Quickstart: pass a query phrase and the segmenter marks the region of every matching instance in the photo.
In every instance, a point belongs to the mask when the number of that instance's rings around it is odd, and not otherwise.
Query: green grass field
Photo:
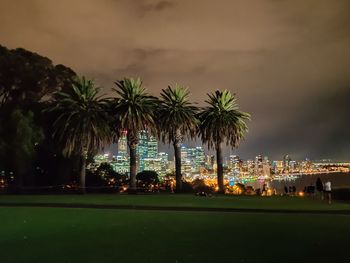
[[[0,262],[7,262],[336,262],[347,262],[350,231],[350,216],[330,214],[238,213],[175,211],[155,211],[112,209],[15,207],[0,207]],[[121,195],[92,195],[78,196],[0,196],[0,203],[33,203],[38,202],[79,204],[83,203],[132,205],[133,204],[187,207],[226,207],[272,209],[290,209],[298,211],[308,211],[314,209],[327,211],[342,210],[350,210],[350,205],[345,203],[326,204],[315,200],[308,200],[301,198],[288,198],[276,197],[272,198],[238,197],[224,196],[208,198],[185,195],[139,195],[135,196]]]
[[[86,204],[103,205],[132,205],[149,206],[172,207],[200,207],[217,208],[267,209],[304,210],[350,210],[350,203],[334,202],[330,206],[326,202],[315,199],[296,197],[283,197],[279,196],[273,197],[241,196],[228,196],[199,197],[189,194],[180,195],[162,194],[146,195],[108,194],[90,194],[88,195],[28,195],[24,196],[20,195],[0,195],[0,203],[29,203],[33,204],[38,203]]]

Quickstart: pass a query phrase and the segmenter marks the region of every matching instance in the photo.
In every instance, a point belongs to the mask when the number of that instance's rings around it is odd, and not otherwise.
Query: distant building
[[[290,165],[291,159],[289,155],[288,154],[284,156],[283,161],[283,168],[285,172],[288,172],[290,169]]]
[[[208,170],[212,170],[214,169],[215,159],[213,155],[206,155],[205,158],[205,165]]]
[[[140,132],[138,136],[138,143],[136,151],[137,153],[137,159],[138,169],[139,171],[143,171],[145,167],[144,166],[144,161],[148,156],[148,132],[144,130]]]
[[[145,130],[144,130],[139,133],[139,138],[138,136],[139,142],[137,148],[137,159],[139,171],[149,170],[145,168],[147,168],[153,167],[157,162],[157,166],[158,165],[157,161],[151,161],[151,159],[154,160],[158,159],[158,142],[155,137],[151,135]],[[145,162],[146,158],[148,163],[146,167],[145,166]]]
[[[127,157],[127,132],[125,131],[123,131],[118,141],[118,146],[117,144],[118,150],[118,156],[122,156]]]
[[[263,172],[263,159],[262,155],[259,155],[255,157],[255,174],[257,175],[261,175]]]
[[[122,155],[116,155],[118,156],[113,156],[112,160],[110,163],[114,171],[121,174],[129,174],[130,166],[129,160],[128,156]]]
[[[149,135],[148,137],[147,148],[147,158],[157,158],[158,154],[158,143],[157,139],[153,136]]]
[[[161,171],[161,173],[167,174],[166,173],[170,172],[169,165],[169,158],[168,153],[163,152],[159,152],[158,155],[158,159],[160,159]]]
[[[195,153],[193,159],[193,164],[194,170],[195,172],[199,172],[201,168],[203,168],[205,165],[205,155],[203,147],[197,146],[199,147],[193,148],[195,149]]]

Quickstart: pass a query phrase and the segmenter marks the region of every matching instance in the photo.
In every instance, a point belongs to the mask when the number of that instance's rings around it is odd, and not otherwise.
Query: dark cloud
[[[148,6],[150,10],[161,11],[172,7],[176,4],[174,2],[166,1],[160,1],[158,2],[153,4],[149,4]]]
[[[250,151],[254,149],[263,152],[264,149],[275,148],[275,157],[281,156],[285,153],[292,153],[292,157],[297,159],[306,158],[327,158],[331,157],[341,159],[347,156],[350,145],[350,140],[347,139],[350,129],[350,124],[349,120],[350,112],[349,101],[350,91],[350,87],[343,87],[341,88],[333,88],[332,93],[326,92],[307,98],[300,105],[296,105],[295,112],[292,116],[288,115],[283,125],[272,131],[267,134],[262,134],[253,139],[252,143],[247,147],[252,149],[244,149]]]
[[[350,1],[344,0],[331,1],[323,0],[296,1],[292,0],[234,0],[222,0],[214,2],[210,0],[190,0],[170,1],[148,0],[79,0],[75,1],[35,0],[28,1],[12,0],[1,0],[0,5],[0,37],[2,44],[10,48],[23,47],[49,57],[56,63],[62,63],[91,78],[104,87],[104,93],[110,93],[115,81],[125,76],[140,76],[152,94],[157,95],[163,87],[177,83],[189,86],[193,100],[203,105],[207,93],[217,89],[228,89],[237,94],[241,109],[252,114],[249,134],[238,150],[227,150],[227,153],[237,153],[246,158],[262,153],[278,158],[288,153],[297,158],[311,157],[316,158],[326,157],[349,158],[350,150],[347,133],[348,125],[344,119],[349,114],[346,99],[350,85]]]

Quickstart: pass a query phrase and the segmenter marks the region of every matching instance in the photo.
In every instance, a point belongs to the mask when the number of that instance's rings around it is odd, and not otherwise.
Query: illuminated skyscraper
[[[142,171],[151,167],[153,167],[153,164],[157,163],[157,168],[158,166],[158,162],[152,161],[153,160],[157,159],[158,151],[158,142],[154,136],[150,135],[149,135],[147,131],[144,130],[139,133],[139,142],[137,148],[137,158],[139,169],[139,171]],[[145,162],[146,158],[148,163],[147,167],[145,167]]]
[[[262,174],[263,164],[263,159],[262,155],[259,155],[255,157],[255,173],[256,175],[260,175]]]
[[[205,166],[205,155],[203,147],[197,147],[193,149],[195,149],[195,152],[193,162],[194,170],[197,171],[198,171]]]
[[[202,147],[196,147],[190,148],[192,147],[187,148],[186,146],[182,146],[181,149],[181,158],[182,168],[184,172],[186,170],[187,175],[189,172],[190,174],[189,170],[191,170],[191,172],[199,172],[200,168],[205,166],[205,156],[204,151]]]
[[[158,154],[158,142],[154,136],[149,135],[148,137],[147,150],[147,158],[151,158],[156,159]]]
[[[121,135],[118,141],[118,156],[121,156],[126,157],[127,155],[127,133],[125,130]]]
[[[285,155],[283,161],[284,171],[289,171],[290,167],[290,165],[291,159],[289,155],[287,155],[289,154]]]
[[[160,158],[161,164],[161,168],[162,172],[166,173],[168,169],[169,162],[168,158],[168,153],[163,152],[159,152],[158,155],[159,160]]]
[[[144,166],[144,161],[148,156],[148,135],[147,131],[144,130],[140,132],[138,138],[139,139],[137,147],[137,159],[139,170],[139,171],[143,171],[145,167]]]
[[[121,174],[129,174],[130,165],[129,162],[129,158],[125,155],[116,155],[118,156],[113,156],[113,158],[111,162],[111,165],[115,171]]]
[[[229,167],[233,169],[235,169],[239,168],[241,161],[239,156],[237,155],[230,155],[229,158]]]

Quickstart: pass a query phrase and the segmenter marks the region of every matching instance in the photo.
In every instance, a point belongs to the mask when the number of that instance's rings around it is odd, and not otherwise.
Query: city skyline
[[[256,158],[256,156],[261,155],[264,157],[267,156],[272,160],[282,160],[285,155],[292,156],[293,160],[300,161],[306,160],[319,161],[328,161],[326,160],[335,161],[342,161],[346,162],[350,160],[350,158],[333,158],[330,156],[322,158],[311,158],[308,156],[301,157],[297,156],[294,156],[288,152],[283,153],[280,155],[271,155],[267,152],[262,152],[252,153],[252,155],[238,155],[238,151],[232,150],[228,150],[224,155],[225,158],[229,158],[231,156],[239,156],[243,158],[241,159],[248,160],[252,160]],[[215,158],[215,151],[207,148],[205,144],[200,143],[196,144],[197,143],[193,141],[189,143],[185,142],[181,145],[190,148],[203,147],[204,151],[206,155],[213,155]],[[169,155],[169,159],[173,159],[174,157],[173,153],[173,149],[170,144],[167,145],[158,140],[158,152],[164,152]],[[102,154],[106,153],[112,156],[114,155],[118,155],[118,144],[112,144],[99,153]]]
[[[238,175],[239,174],[245,173],[249,176],[253,174],[269,177],[273,174],[292,173],[303,171],[310,171],[311,167],[315,166],[316,172],[320,166],[329,165],[343,165],[350,162],[344,160],[343,161],[326,159],[320,160],[311,160],[307,158],[300,160],[293,159],[289,154],[285,154],[283,158],[275,159],[270,159],[268,155],[263,154],[259,154],[254,157],[244,159],[237,155],[232,155],[224,156],[223,165],[229,169],[229,173]],[[147,170],[155,171],[162,176],[173,173],[175,168],[174,157],[169,157],[169,153],[160,151],[159,148],[159,141],[146,130],[141,130],[138,135],[139,142],[137,148],[137,171],[140,172]],[[208,171],[216,169],[216,157],[201,146],[189,147],[182,143],[181,150],[181,161],[182,173],[190,178],[194,174],[206,174]],[[95,156],[96,163],[106,162],[110,162],[115,171],[121,173],[129,173],[129,154],[127,148],[127,133],[123,132],[118,141],[116,154],[105,153]]]
[[[350,2],[345,0],[331,1],[314,0],[297,2],[290,0],[278,1],[266,0],[244,1],[222,1],[214,5],[209,1],[163,1],[153,0],[131,1],[54,1],[34,0],[30,1],[4,0],[0,2],[0,32],[1,44],[11,48],[23,47],[48,57],[56,63],[61,63],[92,79],[104,87],[103,91],[108,94],[117,79],[126,76],[141,77],[151,94],[158,95],[161,89],[177,83],[189,86],[192,100],[203,107],[206,94],[217,89],[228,89],[237,95],[240,108],[252,114],[252,121],[248,124],[250,131],[238,149],[230,152],[246,157],[265,152],[274,158],[288,153],[298,159],[308,158],[315,159],[329,158],[345,159],[350,156],[350,141],[347,136],[350,125],[346,120],[350,114],[348,100],[350,89],[350,22],[348,13]],[[163,151],[168,149],[168,145],[160,145]],[[226,148],[225,155],[231,151]]]

